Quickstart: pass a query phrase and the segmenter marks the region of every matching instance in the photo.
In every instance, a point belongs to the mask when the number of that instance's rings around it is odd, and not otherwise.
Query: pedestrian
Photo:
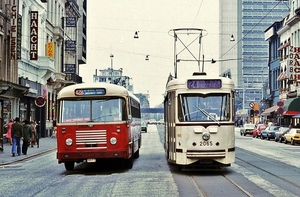
[[[30,142],[32,135],[32,131],[29,120],[26,119],[24,122],[23,128],[22,141],[23,139],[22,149],[22,153],[25,155],[27,155],[28,146]]]
[[[15,121],[12,125],[12,135],[13,139],[12,150],[12,156],[14,157],[16,154],[21,155],[20,139],[21,139],[23,131],[23,126],[20,122],[20,120],[18,116],[17,118],[16,116]]]
[[[10,119],[7,125],[7,129],[6,138],[9,139],[10,143],[11,146],[12,144],[12,127],[13,121],[14,120]]]
[[[31,147],[35,147],[34,146],[36,143],[36,125],[34,120],[31,120],[30,123],[31,131],[32,133],[30,143],[31,143]]]

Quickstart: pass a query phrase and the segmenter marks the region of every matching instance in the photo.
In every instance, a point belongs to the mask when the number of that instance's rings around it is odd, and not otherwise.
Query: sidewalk
[[[15,157],[12,157],[12,155],[11,151],[12,147],[10,144],[11,143],[4,143],[3,149],[4,148],[3,152],[0,152],[0,166],[7,165],[17,161],[21,161],[28,158],[33,157],[46,152],[57,149],[56,148],[56,138],[47,137],[45,138],[41,138],[39,141],[39,147],[38,149],[36,144],[34,147],[28,147],[27,155],[25,155],[21,154],[20,156],[16,155]],[[22,140],[21,142],[21,147],[22,145]]]

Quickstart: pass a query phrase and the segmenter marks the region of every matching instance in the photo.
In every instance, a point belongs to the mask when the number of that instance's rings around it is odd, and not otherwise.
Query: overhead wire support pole
[[[199,37],[199,50],[198,59],[198,63],[199,73],[200,71],[200,62],[201,48],[202,35],[202,31],[201,30]],[[203,62],[202,71],[203,73],[204,71],[204,64]],[[203,58],[204,60],[204,56],[203,54]]]

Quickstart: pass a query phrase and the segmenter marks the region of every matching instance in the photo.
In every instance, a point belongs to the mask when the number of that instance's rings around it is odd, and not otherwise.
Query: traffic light
[[[254,109],[251,109],[250,112],[250,117],[254,117]]]

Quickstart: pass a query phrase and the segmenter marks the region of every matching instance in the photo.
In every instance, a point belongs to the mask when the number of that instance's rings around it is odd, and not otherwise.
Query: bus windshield
[[[103,98],[99,99],[91,99],[87,100],[77,99],[66,99],[60,101],[60,106],[61,110],[60,111],[59,122],[63,123],[72,122],[99,122],[116,121],[120,121],[125,120],[125,100],[121,98]]]
[[[219,123],[219,121],[226,121],[230,120],[230,93],[212,93],[210,94],[180,94],[178,97],[178,118],[180,122],[215,122]]]

